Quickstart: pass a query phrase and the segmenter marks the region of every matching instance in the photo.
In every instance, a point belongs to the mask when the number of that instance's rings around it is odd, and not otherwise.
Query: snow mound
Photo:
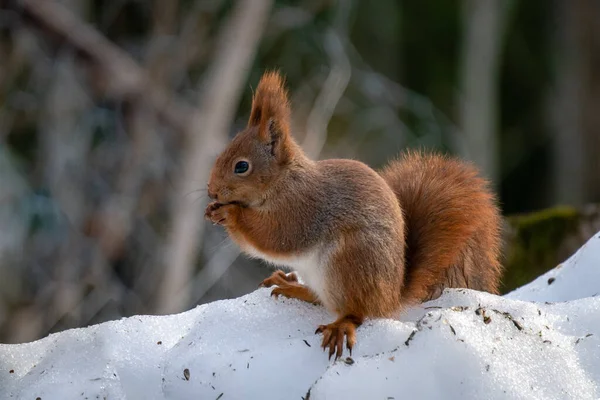
[[[600,235],[596,235],[562,266],[504,297],[463,289],[446,291],[439,299],[410,310],[396,319],[367,321],[357,332],[358,342],[351,357],[330,362],[320,348],[320,336],[313,333],[317,325],[334,320],[323,308],[292,300],[270,298],[270,289],[261,289],[240,298],[203,305],[182,314],[161,317],[137,316],[90,327],[62,332],[32,343],[0,346],[0,399],[229,399],[390,399],[411,398],[428,399],[451,398],[522,399],[597,399],[600,395],[600,297],[594,296],[600,289]]]
[[[594,297],[600,294],[600,233],[597,233],[565,262],[544,274],[528,284],[506,295],[505,298],[532,301],[559,302],[579,299],[587,297]]]

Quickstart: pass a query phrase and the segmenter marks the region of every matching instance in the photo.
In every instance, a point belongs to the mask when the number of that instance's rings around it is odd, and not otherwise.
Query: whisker
[[[207,195],[204,195],[200,196],[200,197],[193,201],[192,205],[194,205],[201,200],[202,200],[208,197]]]
[[[202,191],[206,192],[208,190],[205,188],[199,188],[201,189],[196,189],[189,192],[184,195],[183,198],[184,198],[193,193],[201,192]]]

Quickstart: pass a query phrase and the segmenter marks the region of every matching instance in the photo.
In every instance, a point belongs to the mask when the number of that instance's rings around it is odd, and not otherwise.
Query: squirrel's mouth
[[[243,202],[235,200],[236,201],[224,202],[218,202],[219,206],[230,205],[237,205],[241,207],[247,207],[247,205]]]

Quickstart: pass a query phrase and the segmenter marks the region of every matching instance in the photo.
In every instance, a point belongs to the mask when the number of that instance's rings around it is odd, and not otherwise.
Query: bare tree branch
[[[598,23],[600,8],[597,1],[589,0],[570,1],[562,0],[555,3],[556,14],[561,16],[555,38],[558,55],[555,59],[557,75],[554,92],[551,96],[551,107],[549,111],[552,123],[550,127],[553,131],[553,159],[555,175],[553,199],[554,203],[580,205],[600,198],[600,164],[598,160],[598,150],[600,146],[600,115],[597,110],[600,99],[600,79],[598,75],[600,46],[600,30]]]
[[[252,61],[272,5],[272,0],[262,0],[248,1],[241,0],[237,4],[229,19],[222,28],[217,45],[218,52],[207,76],[206,83],[200,102],[202,109],[200,114],[196,115],[188,133],[190,141],[183,154],[182,167],[171,201],[172,224],[166,243],[164,268],[169,271],[165,276],[158,294],[158,311],[162,313],[179,312],[187,306],[191,293],[186,293],[186,287],[192,276],[195,257],[203,232],[201,205],[189,201],[183,195],[197,188],[200,182],[206,182],[211,164],[211,153],[222,146],[227,137],[228,125],[234,114]]]
[[[186,292],[191,292],[191,301],[197,303],[225,273],[231,265],[241,253],[239,248],[233,243],[230,241],[221,247],[204,266],[202,270],[198,273],[188,285]]]
[[[79,57],[88,62],[92,69],[93,77],[91,81],[103,94],[123,100],[143,99],[159,117],[185,134],[190,143],[182,161],[182,171],[171,200],[172,229],[165,249],[165,263],[167,270],[158,301],[163,312],[176,311],[186,306],[186,296],[179,297],[182,301],[175,304],[173,294],[183,287],[190,278],[197,246],[201,239],[201,204],[193,204],[182,196],[207,178],[211,153],[223,143],[227,135],[227,126],[234,113],[252,60],[272,4],[272,0],[240,1],[221,34],[218,46],[219,51],[206,80],[207,85],[199,102],[203,109],[199,112],[187,104],[175,98],[149,78],[148,74],[129,55],[107,40],[97,31],[79,19],[58,2],[43,0],[23,0],[10,3],[24,18],[28,23],[42,30],[57,43],[70,45]]]
[[[330,71],[308,117],[305,137],[301,145],[310,157],[317,158],[321,152],[327,140],[327,126],[339,101],[347,87],[350,80],[352,69],[344,48],[347,38],[341,36],[347,34],[347,20],[352,2],[341,2],[338,6],[338,11],[336,17],[336,28],[329,29],[325,36],[325,47],[331,63]]]
[[[462,90],[461,109],[461,126],[466,142],[462,151],[464,156],[474,161],[494,184],[498,184],[499,156],[497,130],[498,75],[503,34],[510,7],[510,1],[498,0],[465,0],[464,4],[466,29],[464,35],[461,77]]]
[[[327,140],[327,126],[332,116],[336,106],[341,98],[350,80],[351,74],[351,67],[348,59],[345,55],[342,42],[337,34],[333,31],[329,31],[325,38],[325,42],[332,64],[329,75],[326,79],[310,113],[307,122],[306,135],[303,141],[302,146],[309,156],[316,158],[321,152]]]
[[[73,48],[79,57],[89,62],[93,70],[93,77],[91,81],[103,94],[121,99],[144,98],[156,113],[169,124],[182,132],[188,131],[188,126],[195,112],[189,105],[174,98],[166,91],[150,80],[144,70],[137,64],[133,58],[109,41],[100,33],[79,19],[59,3],[49,0],[23,0],[8,2],[12,7],[22,14],[25,21],[45,32],[47,37],[54,38],[55,42],[67,44]]]

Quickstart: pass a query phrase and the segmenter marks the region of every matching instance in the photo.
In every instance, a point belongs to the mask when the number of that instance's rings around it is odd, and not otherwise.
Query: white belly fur
[[[325,282],[325,271],[329,256],[329,252],[325,251],[321,248],[312,249],[301,254],[288,257],[274,257],[265,254],[250,245],[246,245],[243,249],[248,255],[254,258],[259,258],[277,266],[281,266],[297,272],[303,281],[318,297],[327,308],[329,302]]]

